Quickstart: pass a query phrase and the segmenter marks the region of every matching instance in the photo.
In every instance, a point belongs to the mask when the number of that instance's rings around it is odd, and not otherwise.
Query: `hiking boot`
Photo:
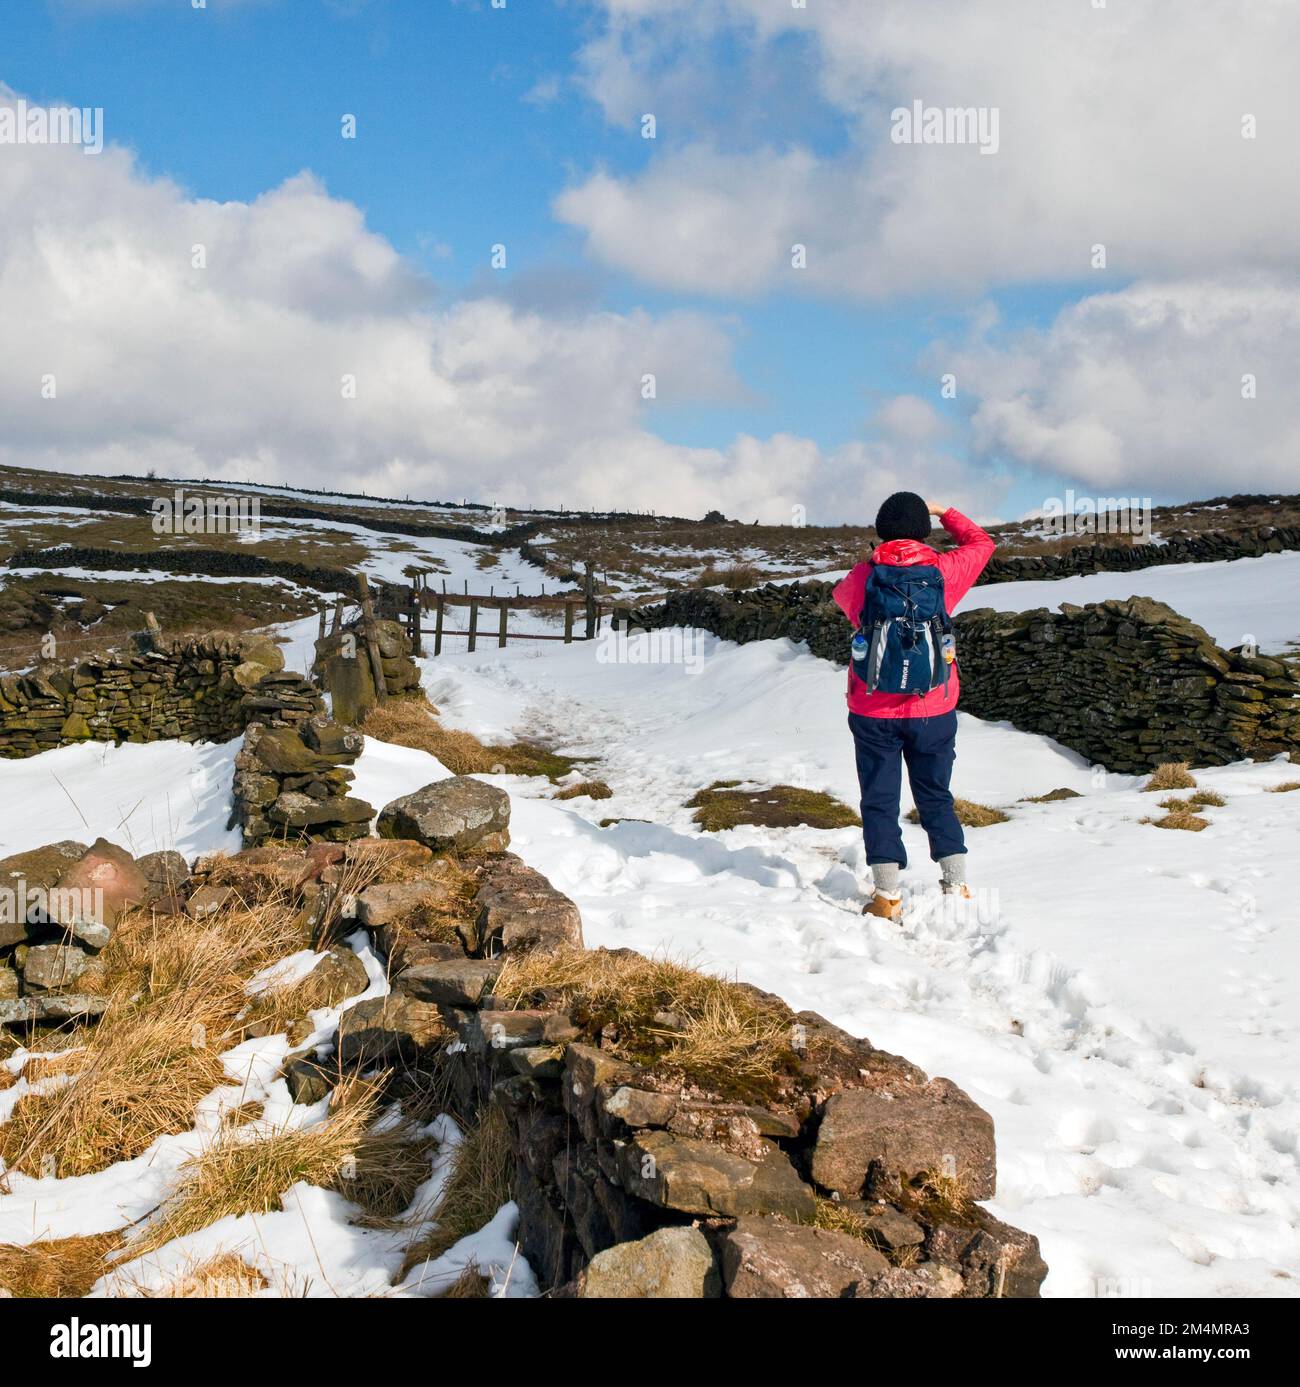
[[[864,915],[869,914],[893,922],[897,922],[901,919],[903,904],[901,896],[891,896],[876,890],[871,900],[863,906],[862,911]]]
[[[955,896],[960,899],[973,900],[973,893],[969,885],[964,882],[958,883],[940,882],[941,893],[946,896]]]

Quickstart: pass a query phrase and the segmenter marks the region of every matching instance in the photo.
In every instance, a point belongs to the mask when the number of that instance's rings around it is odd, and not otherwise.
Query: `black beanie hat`
[[[881,506],[876,517],[875,529],[882,542],[897,539],[927,540],[931,532],[930,515],[925,501],[916,493],[901,491],[890,495]]]

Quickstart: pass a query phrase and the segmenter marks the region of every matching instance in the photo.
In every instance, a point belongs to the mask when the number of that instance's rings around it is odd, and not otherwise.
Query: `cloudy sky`
[[[43,0],[6,7],[0,61],[0,461],[66,470],[235,478],[522,505],[642,508],[695,516],[714,506],[742,519],[858,523],[900,485],[954,502],[983,518],[1011,518],[1065,492],[1184,500],[1238,491],[1299,490],[1300,410],[1291,380],[1300,362],[1300,181],[1295,177],[1300,4],[1285,0],[703,0],[289,0]],[[105,150],[3,141],[25,104],[102,108]],[[976,108],[995,141],[909,143],[895,110]]]

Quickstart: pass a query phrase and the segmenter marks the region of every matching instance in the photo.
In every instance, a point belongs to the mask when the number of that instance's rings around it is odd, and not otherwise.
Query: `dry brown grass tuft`
[[[117,1230],[107,1233],[38,1242],[20,1246],[0,1245],[0,1287],[16,1298],[84,1297],[95,1282],[109,1269],[105,1262],[123,1243],[123,1233]]]
[[[267,965],[301,947],[294,911],[288,906],[226,910],[200,921],[134,912],[123,921],[102,955],[110,1008],[97,1025],[80,1031],[81,1049],[67,1056],[66,1070],[74,1079],[53,1092],[24,1095],[0,1131],[0,1153],[10,1168],[39,1175],[43,1158],[53,1157],[59,1176],[82,1175],[139,1155],[160,1135],[190,1129],[196,1102],[225,1080],[219,1053],[239,1039],[237,1020],[247,1004],[243,983]]]
[[[736,563],[720,568],[711,563],[700,572],[693,585],[702,588],[717,586],[723,586],[732,591],[739,591],[755,587],[763,581],[763,575],[760,569],[752,563]]]
[[[369,710],[360,729],[367,735],[386,742],[428,752],[455,774],[514,774],[528,776],[544,776],[554,782],[573,772],[576,763],[571,759],[529,742],[487,745],[468,732],[444,727],[437,717],[436,712],[423,698],[391,699]]]
[[[251,1266],[236,1252],[229,1251],[216,1254],[194,1265],[162,1288],[148,1288],[137,1284],[131,1288],[143,1298],[193,1298],[214,1299],[251,1297],[268,1288],[270,1283],[259,1270]]]
[[[792,1014],[782,1005],[743,985],[709,975],[664,958],[648,958],[630,952],[586,951],[569,949],[508,959],[495,985],[496,995],[524,1006],[542,993],[551,1005],[563,1005],[587,1034],[598,1034],[609,1026],[618,1033],[613,1050],[631,1061],[653,1063],[699,1084],[754,1097],[768,1091],[782,1074],[791,1072],[798,1059],[791,1045]],[[673,1016],[671,1026],[659,1019]]]
[[[455,1282],[442,1295],[442,1299],[473,1298],[489,1298],[491,1282],[480,1272],[476,1263],[470,1262],[465,1268]]]
[[[913,1182],[912,1188],[920,1201],[931,1209],[936,1209],[960,1217],[968,1215],[974,1206],[966,1182],[958,1175],[950,1175],[932,1169]]]
[[[480,1110],[474,1122],[465,1131],[437,1203],[429,1215],[430,1225],[409,1246],[398,1280],[403,1281],[421,1264],[439,1257],[466,1236],[484,1227],[513,1196],[514,1159],[510,1143],[508,1122],[501,1110],[491,1103]]]
[[[155,1218],[142,1228],[128,1248],[133,1257],[152,1251],[173,1239],[197,1232],[225,1217],[280,1210],[282,1194],[299,1181],[323,1187],[339,1187],[353,1176],[358,1148],[375,1114],[378,1098],[376,1089],[354,1090],[324,1122],[308,1128],[282,1130],[256,1138],[242,1130],[224,1130],[203,1152],[180,1168],[176,1186]]]
[[[1167,791],[1196,788],[1196,782],[1189,769],[1189,763],[1185,762],[1171,763],[1159,764],[1151,775],[1148,781],[1141,789],[1145,792]]]
[[[557,800],[568,800],[580,797],[585,797],[595,800],[603,800],[611,798],[613,793],[609,786],[601,781],[586,781],[563,788],[552,797]]]
[[[868,1218],[859,1211],[847,1207],[840,1201],[828,1198],[818,1197],[812,1222],[814,1226],[825,1230],[845,1233],[858,1238],[865,1242],[869,1241],[867,1236]]]
[[[1199,832],[1209,826],[1209,820],[1187,810],[1174,810],[1159,818],[1144,818],[1140,822],[1163,829]]]
[[[1214,790],[1198,790],[1188,798],[1190,805],[1196,808],[1215,807],[1226,807],[1226,800]]]
[[[1270,793],[1285,793],[1300,790],[1300,781],[1287,781],[1268,788]]]
[[[1002,810],[959,798],[954,798],[954,809],[960,824],[966,827],[975,828],[993,825],[1010,821],[1011,816]],[[906,816],[908,822],[915,824],[921,823],[919,812],[914,806]]]

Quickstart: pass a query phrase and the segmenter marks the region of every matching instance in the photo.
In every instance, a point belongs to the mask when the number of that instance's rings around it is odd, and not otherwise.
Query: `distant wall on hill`
[[[63,745],[92,740],[109,743],[155,741],[165,739],[224,741],[242,734],[249,722],[295,724],[323,710],[319,693],[299,675],[283,671],[280,651],[268,639],[215,633],[196,640],[157,640],[140,653],[116,653],[65,667],[0,678],[0,758],[23,758]]]
[[[956,616],[963,710],[988,720],[1004,720],[1023,730],[1045,734],[1113,771],[1137,773],[1169,759],[1209,765],[1286,753],[1300,757],[1300,665],[1293,661],[1252,656],[1218,647],[1206,631],[1162,604],[1139,598],[1010,614],[980,608]],[[738,642],[785,637],[806,643],[813,653],[847,666],[849,626],[832,601],[829,582],[769,586],[734,594],[694,590],[675,594],[660,606],[631,613],[632,622],[643,627],[692,626]]]
[[[979,578],[979,584],[1062,578],[1101,572],[1130,572],[1161,565],[1200,562],[1218,562],[1300,549],[1300,526],[1267,526],[1235,533],[1210,532],[1145,544],[1091,544],[1039,556],[999,557],[995,555]]]

